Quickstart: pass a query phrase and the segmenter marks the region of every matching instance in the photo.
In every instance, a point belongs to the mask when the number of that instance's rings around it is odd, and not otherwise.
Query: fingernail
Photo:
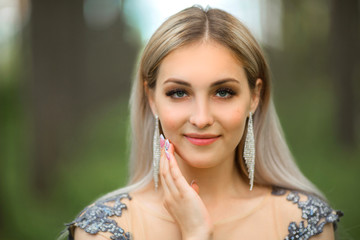
[[[199,190],[200,190],[198,185],[196,181],[194,180],[193,179],[190,185],[195,191],[198,195],[199,194]]]
[[[170,156],[168,152],[167,151],[166,149],[165,152],[165,153],[168,160],[170,160]]]
[[[166,138],[165,145],[165,150],[168,150],[170,146],[169,140],[167,139]]]
[[[160,145],[162,149],[165,144],[165,139],[162,133],[160,136]]]

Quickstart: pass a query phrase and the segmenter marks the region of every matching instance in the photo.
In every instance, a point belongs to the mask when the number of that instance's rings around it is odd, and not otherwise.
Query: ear
[[[149,103],[149,105],[153,114],[154,115],[158,115],[155,102],[155,92],[154,90],[149,88],[147,81],[144,81],[144,89],[146,97]]]
[[[261,96],[261,92],[263,84],[263,83],[262,79],[258,78],[256,81],[255,87],[253,91],[252,90],[251,103],[251,107],[250,111],[253,113],[255,112],[257,108],[260,101]]]

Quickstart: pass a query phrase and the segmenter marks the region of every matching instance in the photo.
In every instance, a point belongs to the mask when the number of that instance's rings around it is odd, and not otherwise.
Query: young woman
[[[191,7],[174,15],[162,24],[152,37],[143,52],[137,76],[133,86],[130,104],[131,111],[132,141],[130,164],[130,180],[128,186],[106,195],[82,211],[76,219],[68,225],[69,239],[81,240],[96,239],[148,239],[197,240],[220,239],[272,240],[285,239],[334,239],[334,227],[342,213],[330,208],[321,192],[302,174],[296,165],[284,139],[271,98],[270,81],[267,63],[257,42],[243,24],[231,15],[221,10]]]

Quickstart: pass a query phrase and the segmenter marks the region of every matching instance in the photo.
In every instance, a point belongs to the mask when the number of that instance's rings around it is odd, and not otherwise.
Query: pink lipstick
[[[220,138],[220,136],[219,135],[203,134],[205,135],[197,134],[188,134],[184,135],[192,144],[200,146],[209,145],[211,144]]]

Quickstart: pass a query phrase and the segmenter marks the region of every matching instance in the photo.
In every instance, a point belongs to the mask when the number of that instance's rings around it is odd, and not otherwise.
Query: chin
[[[187,162],[190,166],[196,168],[201,169],[205,169],[212,168],[216,166],[216,164],[212,163],[214,164],[212,164],[208,162]]]
[[[217,158],[213,156],[207,156],[204,154],[187,154],[184,156],[179,155],[180,158],[187,164],[192,167],[197,168],[210,168],[214,167],[218,164],[216,161],[216,159],[220,159],[217,157]],[[188,155],[190,156],[185,156]]]

